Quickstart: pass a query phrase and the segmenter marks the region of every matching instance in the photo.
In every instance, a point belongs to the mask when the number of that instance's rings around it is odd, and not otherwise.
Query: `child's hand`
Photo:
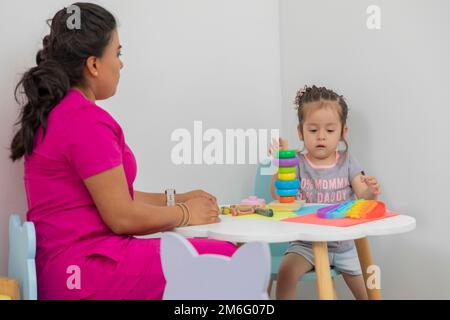
[[[272,143],[269,149],[269,155],[273,156],[274,158],[277,153],[277,152],[280,148],[280,144],[281,138],[278,140],[274,138],[272,138]]]
[[[284,139],[280,137],[278,140],[274,138],[272,140],[272,144],[270,147],[269,151],[269,155],[273,156],[274,158],[276,155],[278,150],[283,149],[288,149],[288,143],[287,139]],[[301,151],[297,147],[296,152],[298,153]]]
[[[376,178],[372,176],[369,176],[361,175],[361,182],[365,183],[368,187],[370,192],[374,195],[377,196],[380,194],[380,187],[378,182]]]

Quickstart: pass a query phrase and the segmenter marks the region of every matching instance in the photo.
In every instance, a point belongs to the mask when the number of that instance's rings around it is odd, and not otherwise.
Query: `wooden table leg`
[[[267,290],[269,298],[270,300],[273,284],[273,279],[270,279],[269,282],[268,290]]]
[[[368,267],[373,265],[369,243],[368,238],[367,237],[355,240],[355,243],[362,271],[366,288],[367,293],[369,300],[382,300],[381,292],[381,288],[370,288],[367,286],[369,276],[372,279],[378,275],[376,274],[368,274]]]
[[[20,289],[18,280],[9,278],[2,278],[4,277],[0,278],[0,295],[4,295],[9,297],[13,300],[20,300]]]
[[[337,294],[335,280],[336,279],[332,278],[332,282],[333,288],[334,299],[336,300],[338,299]]]
[[[317,286],[319,299],[324,300],[331,300],[335,299],[330,269],[330,265],[328,255],[328,250],[326,242],[313,242],[313,251],[314,255],[315,269],[317,280]]]

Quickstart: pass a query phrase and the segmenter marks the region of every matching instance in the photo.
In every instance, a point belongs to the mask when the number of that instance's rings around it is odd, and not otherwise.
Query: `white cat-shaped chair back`
[[[178,234],[171,232],[166,232],[162,234],[161,245],[161,258],[163,271],[167,282],[163,298],[167,300],[239,300],[243,299],[262,300],[268,300],[267,290],[271,271],[270,250],[267,243],[257,242],[250,242],[242,246],[230,257],[213,254],[205,254],[199,255],[190,242]]]

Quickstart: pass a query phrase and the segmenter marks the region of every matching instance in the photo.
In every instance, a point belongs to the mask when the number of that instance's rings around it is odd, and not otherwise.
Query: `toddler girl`
[[[304,151],[298,150],[300,162],[297,170],[298,176],[301,182],[298,197],[309,203],[339,203],[357,198],[370,199],[376,199],[380,193],[380,187],[375,177],[365,176],[364,172],[357,161],[348,150],[348,144],[345,138],[348,128],[346,124],[348,108],[344,98],[333,91],[324,87],[306,86],[297,92],[295,103],[297,107],[299,123],[297,128],[299,137],[304,144]],[[314,268],[314,260],[311,242],[301,241],[295,241],[290,243],[279,269],[276,294],[278,299],[295,299],[297,283],[304,274]],[[367,294],[354,241],[328,242],[330,265],[342,273],[344,279],[356,299],[367,299]],[[343,151],[337,151],[339,141],[343,141],[347,148]],[[275,175],[272,180],[271,188],[272,196],[278,199],[274,187]],[[271,152],[278,148],[280,144],[276,143],[271,147]]]

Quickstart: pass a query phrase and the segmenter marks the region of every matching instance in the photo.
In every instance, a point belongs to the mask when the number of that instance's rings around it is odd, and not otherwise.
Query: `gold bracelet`
[[[183,227],[188,225],[189,217],[189,212],[186,207],[186,206],[182,204],[181,206],[185,211],[185,218],[183,222]]]
[[[182,203],[181,206],[183,208],[185,216],[184,214],[184,218],[182,226],[184,227],[187,226],[187,223],[189,219],[188,214],[189,216],[189,213],[185,206]]]
[[[186,215],[185,208],[180,205],[181,204],[176,204],[176,206],[181,208],[182,212],[182,218],[180,224],[179,223],[178,227],[183,227],[186,219]]]
[[[182,227],[186,226],[186,223],[188,219],[188,213],[185,207],[182,203],[181,203],[177,204],[177,205],[182,208],[184,214],[183,219],[181,226]]]
[[[183,206],[186,209],[188,217],[186,223],[185,221],[185,226],[188,226],[190,222],[191,218],[191,213],[189,207],[184,203],[180,203],[182,207]]]

